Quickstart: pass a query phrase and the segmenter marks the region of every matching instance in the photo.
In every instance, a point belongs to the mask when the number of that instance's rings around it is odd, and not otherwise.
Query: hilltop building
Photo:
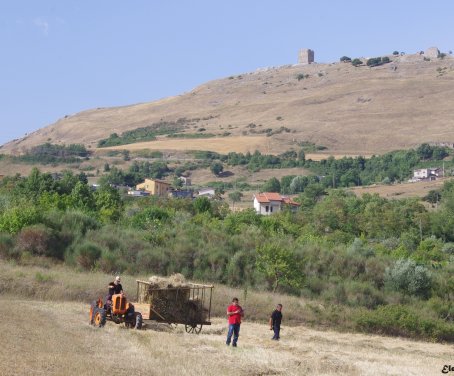
[[[299,51],[298,58],[298,64],[310,64],[314,62],[314,51],[310,49],[302,49]]]

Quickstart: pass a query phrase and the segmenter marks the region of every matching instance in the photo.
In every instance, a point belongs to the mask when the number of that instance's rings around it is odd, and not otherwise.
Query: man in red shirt
[[[226,344],[229,346],[231,342],[232,334],[233,338],[232,346],[237,348],[237,343],[239,335],[241,320],[244,315],[244,312],[242,308],[239,304],[238,298],[233,298],[232,303],[227,309],[227,313],[229,326]]]

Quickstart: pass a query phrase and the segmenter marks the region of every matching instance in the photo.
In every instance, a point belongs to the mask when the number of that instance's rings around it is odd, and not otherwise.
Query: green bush
[[[405,294],[419,296],[426,299],[431,295],[432,281],[432,276],[428,269],[421,265],[417,265],[415,261],[411,260],[399,259],[401,260],[396,261],[392,267],[386,269],[385,276],[385,284],[393,290],[401,292]]]
[[[10,258],[13,254],[14,241],[11,235],[7,233],[1,232],[0,233],[0,258],[4,258],[6,259]]]
[[[101,248],[97,245],[86,241],[82,243],[75,246],[75,259],[78,265],[84,269],[89,270],[93,269],[93,268],[103,252]]]
[[[20,231],[23,227],[35,224],[40,222],[42,215],[41,211],[36,207],[31,205],[26,205],[9,208],[0,214],[0,231],[8,232],[9,233],[14,234]]]
[[[446,323],[441,320],[432,318],[424,317],[419,313],[410,309],[409,307],[398,305],[389,305],[387,306],[381,306],[372,311],[366,310],[362,310],[355,314],[353,319],[357,328],[363,331],[389,335],[422,338],[440,341],[454,341],[454,325]]]

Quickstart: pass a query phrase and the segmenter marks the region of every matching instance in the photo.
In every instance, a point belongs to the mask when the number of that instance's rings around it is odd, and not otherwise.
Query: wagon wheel
[[[203,324],[185,324],[185,331],[188,333],[193,333],[198,334],[201,332]]]

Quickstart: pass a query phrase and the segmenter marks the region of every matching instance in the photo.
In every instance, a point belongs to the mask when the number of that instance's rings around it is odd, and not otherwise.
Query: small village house
[[[254,195],[254,208],[258,214],[267,215],[281,211],[284,207],[288,207],[292,210],[297,210],[300,204],[294,201],[287,196],[283,196],[278,193],[270,192],[265,192],[263,193],[259,193]]]
[[[155,179],[145,179],[144,183],[139,184],[136,186],[136,190],[140,190],[142,191],[149,192],[150,195],[156,196],[167,197],[171,189],[171,184],[161,180]]]
[[[434,180],[439,177],[443,177],[443,170],[440,168],[423,168],[421,169],[415,169],[413,172],[413,176],[412,181],[427,180]]]

